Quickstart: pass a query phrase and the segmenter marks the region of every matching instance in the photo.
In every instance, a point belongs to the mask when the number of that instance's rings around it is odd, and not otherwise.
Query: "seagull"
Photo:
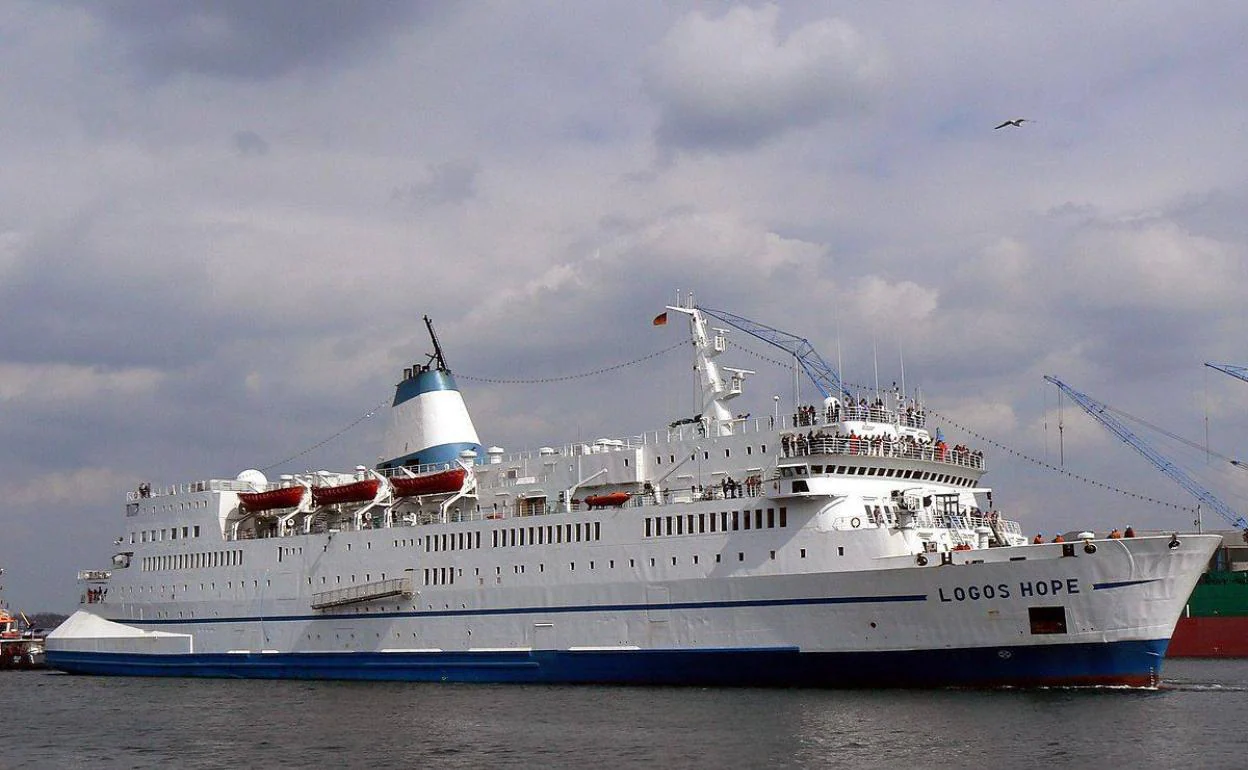
[[[1035,122],[1025,118],[1018,118],[1011,120],[1007,120],[994,128],[994,130],[1000,129],[1008,126],[1019,127],[1025,122]]]

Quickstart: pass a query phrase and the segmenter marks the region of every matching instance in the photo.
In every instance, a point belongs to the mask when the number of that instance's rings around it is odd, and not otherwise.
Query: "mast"
[[[426,371],[435,360],[437,361],[437,371],[449,371],[449,367],[446,364],[442,350],[432,324],[431,318],[426,314],[423,319],[427,327],[434,349],[434,353],[429,355],[429,359],[425,367]]]

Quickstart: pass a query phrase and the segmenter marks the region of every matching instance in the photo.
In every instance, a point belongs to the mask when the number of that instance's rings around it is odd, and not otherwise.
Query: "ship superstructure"
[[[750,371],[719,364],[729,333],[689,299],[666,310],[687,320],[702,391],[701,413],[645,434],[510,452],[482,445],[428,320],[434,351],[425,365],[410,367],[397,387],[383,462],[372,468],[267,477],[258,471],[170,487],[140,486],[126,501],[122,545],[110,569],[83,572],[83,608],[47,638],[49,663],[66,671],[114,674],[485,681],[862,686],[1156,684],[1169,634],[1218,538],[1192,535],[1029,545],[1017,524],[994,510],[982,453],[933,438],[921,405],[890,397],[854,403],[841,391],[782,416],[737,417],[727,403],[743,394]]]

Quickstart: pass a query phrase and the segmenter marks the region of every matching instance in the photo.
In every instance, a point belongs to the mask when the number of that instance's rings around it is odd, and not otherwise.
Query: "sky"
[[[484,443],[514,450],[651,431],[693,410],[682,324],[650,325],[677,294],[804,336],[857,387],[900,384],[922,396],[947,439],[985,450],[996,505],[1030,532],[1089,528],[1192,529],[1194,498],[1044,383],[1046,373],[1188,442],[1145,431],[1140,434],[1236,510],[1248,510],[1248,474],[1224,461],[1242,456],[1248,385],[1202,364],[1248,364],[1244,301],[1248,294],[1248,7],[1242,3],[900,2],[348,2],[337,0],[10,0],[0,6],[0,561],[8,602],[28,611],[72,611],[78,602],[77,570],[108,567],[128,490],[266,470],[271,475],[376,462],[394,383],[429,351],[422,316],[430,315]],[[720,362],[758,370],[734,409],[761,415],[795,400],[786,354],[738,335]],[[1205,527],[1224,524],[1204,508]]]

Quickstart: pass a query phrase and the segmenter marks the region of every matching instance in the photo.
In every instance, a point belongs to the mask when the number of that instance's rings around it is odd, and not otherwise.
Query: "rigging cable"
[[[565,381],[589,377],[635,365],[667,353],[688,343],[685,339],[664,349],[633,360],[587,372],[565,376],[534,379],[511,379],[487,378],[461,374],[456,377],[464,380],[495,384],[538,384]],[[340,430],[328,437],[284,459],[263,467],[260,471],[268,471],[306,455],[335,440],[365,420],[373,416],[391,400],[387,397],[371,409]]]
[[[284,459],[259,469],[263,472],[271,470],[301,457],[335,440],[365,420],[375,415],[391,399],[385,398],[366,413],[362,415],[345,427],[327,438],[311,446]]]
[[[635,365],[656,357],[663,355],[688,344],[688,340],[683,340],[666,348],[633,360],[581,373],[561,376],[529,379],[515,379],[489,378],[460,374],[455,377],[463,380],[493,384],[541,384],[567,381],[586,378]]]

